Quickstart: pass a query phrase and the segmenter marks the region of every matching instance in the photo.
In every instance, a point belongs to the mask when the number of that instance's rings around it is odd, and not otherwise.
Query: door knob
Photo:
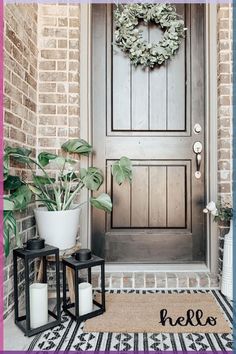
[[[202,156],[201,158],[202,147],[202,143],[198,141],[196,142],[195,142],[193,146],[193,150],[196,155],[196,167],[195,176],[198,180],[201,176],[201,172],[200,171]]]

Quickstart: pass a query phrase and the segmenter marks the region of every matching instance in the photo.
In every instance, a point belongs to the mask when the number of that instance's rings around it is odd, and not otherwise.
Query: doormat
[[[103,315],[87,320],[84,327],[84,332],[101,332],[124,333],[195,333],[231,333],[230,327],[224,316],[223,312],[211,294],[107,294],[106,299],[106,311]]]
[[[147,333],[116,333],[97,331],[99,332],[85,332],[84,328],[85,322],[77,323],[70,318],[70,316],[62,312],[62,323],[58,326],[48,330],[35,336],[28,348],[28,351],[55,351],[64,351],[97,352],[101,351],[106,352],[136,352],[140,351],[145,352],[153,351],[192,352],[232,352],[233,338],[232,333],[202,333],[201,330],[197,333],[160,333],[153,332]],[[232,302],[227,299],[219,290],[182,290],[110,290],[106,293],[115,293],[120,294],[122,293],[135,294],[211,294],[222,309],[232,328],[233,315]]]

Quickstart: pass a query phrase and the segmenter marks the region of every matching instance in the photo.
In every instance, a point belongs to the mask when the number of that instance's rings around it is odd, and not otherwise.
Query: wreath
[[[183,19],[176,13],[175,7],[169,4],[127,4],[122,6],[118,6],[114,12],[114,16],[116,28],[115,33],[115,43],[122,51],[127,53],[131,61],[135,66],[140,65],[151,68],[162,65],[167,60],[174,56],[179,47],[185,31]],[[136,28],[141,20],[146,24],[152,22],[160,26],[164,32],[161,40],[157,44],[153,43],[149,43],[143,39],[141,29]]]

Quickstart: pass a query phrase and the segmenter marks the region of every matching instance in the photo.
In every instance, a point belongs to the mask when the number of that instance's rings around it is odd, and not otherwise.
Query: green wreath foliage
[[[174,56],[178,49],[185,32],[184,23],[183,19],[176,13],[175,7],[169,4],[142,4],[137,3],[133,4],[127,4],[118,6],[114,12],[114,16],[116,28],[115,33],[115,43],[122,51],[127,53],[133,65],[142,65],[144,68],[147,67],[153,68],[161,65],[167,60]],[[157,43],[149,43],[143,39],[141,30],[137,28],[141,20],[147,25],[150,21],[161,27],[164,33],[162,39]]]

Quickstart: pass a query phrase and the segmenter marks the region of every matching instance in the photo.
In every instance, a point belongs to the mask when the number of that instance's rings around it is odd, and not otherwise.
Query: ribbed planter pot
[[[230,223],[230,229],[229,233],[225,235],[224,240],[223,262],[222,278],[221,285],[221,292],[231,300],[233,299],[233,285],[232,287],[233,279],[232,269],[233,265],[233,220],[231,220]]]
[[[45,243],[52,246],[57,247],[61,250],[65,250],[74,247],[76,243],[76,239],[79,227],[80,221],[80,208],[75,209],[71,210],[59,211],[49,211],[44,208],[39,208],[34,210],[35,218],[39,236],[45,239]]]

